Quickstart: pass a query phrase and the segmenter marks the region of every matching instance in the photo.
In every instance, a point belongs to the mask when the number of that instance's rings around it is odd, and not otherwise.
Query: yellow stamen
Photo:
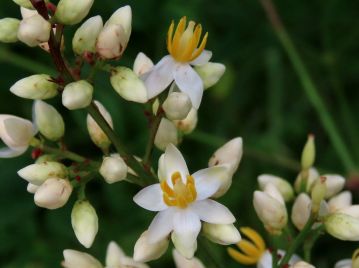
[[[253,229],[249,227],[244,227],[240,228],[240,231],[252,241],[260,251],[264,252],[266,248],[265,243],[263,239],[259,234],[258,232],[257,232]]]
[[[250,256],[260,257],[260,256],[262,253],[255,245],[247,240],[243,239],[236,245],[247,255]]]
[[[259,259],[248,256],[247,256],[243,254],[238,251],[231,248],[227,248],[228,253],[233,259],[242,264],[247,265],[252,265],[257,263],[258,260]]]
[[[199,24],[196,25],[194,21],[190,21],[186,29],[186,17],[182,17],[177,26],[175,33],[173,34],[174,28],[174,24],[173,20],[168,30],[167,39],[167,50],[176,61],[181,62],[188,62],[192,61],[198,57],[203,51],[205,47],[208,37],[208,33],[205,34],[199,47],[197,46],[200,42],[202,31],[202,26]]]

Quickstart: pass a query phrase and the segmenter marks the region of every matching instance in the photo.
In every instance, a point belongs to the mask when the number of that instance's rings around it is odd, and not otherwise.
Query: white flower
[[[190,259],[188,259],[184,257],[175,250],[174,249],[172,253],[176,268],[205,268],[205,267],[201,261],[197,258],[194,257]]]
[[[166,89],[170,85],[172,81],[175,81],[180,90],[189,95],[194,108],[198,109],[200,105],[203,93],[204,86],[202,80],[198,74],[190,65],[202,65],[208,62],[212,55],[212,52],[204,50],[207,40],[208,33],[205,34],[199,46],[202,32],[202,27],[191,20],[186,28],[186,17],[183,17],[180,21],[174,34],[174,22],[172,22],[169,28],[167,40],[167,48],[170,55],[166,56],[159,61],[145,80],[145,82],[148,92],[148,98],[150,99],[156,96]]]
[[[143,189],[134,197],[134,201],[140,206],[148,210],[159,212],[153,220],[148,229],[148,239],[149,243],[155,243],[163,239],[172,233],[172,240],[176,248],[181,254],[187,258],[192,258],[197,247],[197,237],[201,228],[201,221],[216,224],[230,224],[236,221],[231,212],[224,206],[215,201],[208,199],[217,191],[221,184],[221,178],[227,171],[225,167],[219,166],[203,169],[191,175],[188,170],[185,160],[179,151],[173,144],[168,145],[164,154],[160,159],[159,164],[159,175],[161,183],[154,184]]]
[[[0,114],[0,137],[2,141],[7,147],[0,149],[0,158],[9,158],[18,156],[24,153],[27,149],[30,141],[37,132],[32,122],[29,121],[16,116],[10,115]]]

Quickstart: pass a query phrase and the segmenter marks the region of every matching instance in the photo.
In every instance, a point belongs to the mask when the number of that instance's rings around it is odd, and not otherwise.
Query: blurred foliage
[[[181,147],[192,171],[205,167],[212,152],[226,140],[236,136],[244,137],[245,154],[231,189],[220,201],[228,206],[238,219],[238,226],[250,225],[264,232],[252,208],[252,193],[256,186],[256,176],[262,173],[274,173],[293,181],[296,175],[295,166],[308,133],[315,133],[317,146],[317,166],[324,170],[341,173],[345,171],[315,112],[310,104],[286,55],[271,28],[258,1],[248,0],[194,0],[190,1],[170,0],[134,0],[130,1],[96,0],[90,15],[100,14],[106,20],[116,8],[129,3],[133,10],[133,33],[124,57],[118,64],[131,66],[137,53],[141,50],[157,62],[165,53],[165,36],[171,19],[178,19],[183,15],[200,22],[209,33],[208,49],[214,52],[213,61],[226,63],[227,71],[220,83],[206,92],[199,113],[200,121],[196,132],[185,139]],[[320,91],[357,163],[359,158],[358,112],[359,60],[359,2],[334,0],[300,1],[277,0],[276,4],[286,26],[303,59]],[[32,162],[29,153],[17,159],[0,160],[0,266],[6,268],[24,267],[29,268],[58,267],[62,257],[62,249],[71,248],[86,251],[76,240],[71,227],[70,214],[73,199],[63,209],[48,211],[35,207],[32,195],[26,192],[26,183],[16,175],[16,171]],[[124,183],[108,185],[99,179],[90,184],[88,196],[100,215],[100,230],[93,247],[87,251],[103,262],[107,243],[112,240],[117,241],[130,256],[137,238],[149,224],[155,214],[136,207],[131,197],[138,191],[138,187]],[[10,86],[19,79],[37,72],[54,73],[50,57],[40,49],[31,49],[20,43],[12,45],[0,44],[0,112],[31,118],[31,101],[20,99],[9,92]],[[116,130],[135,154],[142,155],[147,136],[146,120],[141,105],[125,102],[111,88],[106,74],[97,75],[95,97],[105,103],[113,116]],[[66,142],[70,149],[90,157],[99,157],[101,152],[90,142],[85,125],[85,110],[70,112],[61,107],[59,98],[49,101],[62,110],[66,123]],[[314,261],[320,267],[331,267],[336,260],[349,257],[359,243],[344,243],[326,236],[314,248]],[[210,244],[208,249],[211,255],[221,258],[224,267],[241,267],[226,255],[225,247]],[[20,17],[18,7],[10,0],[0,1],[0,17]],[[151,263],[151,267],[174,267],[169,250],[164,258]],[[69,27],[66,31],[66,55],[72,57],[71,36],[76,27]],[[210,263],[206,252],[200,249],[199,256],[205,263]]]

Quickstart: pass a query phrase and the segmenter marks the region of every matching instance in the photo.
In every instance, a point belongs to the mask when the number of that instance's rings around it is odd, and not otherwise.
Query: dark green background
[[[238,219],[238,226],[252,226],[263,232],[263,228],[256,218],[252,205],[252,193],[256,187],[256,176],[262,173],[275,173],[293,181],[296,175],[295,166],[308,133],[316,134],[317,152],[317,166],[325,170],[347,174],[337,154],[333,149],[316,113],[307,98],[285,53],[273,32],[258,1],[254,0],[223,0],[219,1],[199,0],[188,1],[172,0],[136,0],[130,1],[96,0],[90,15],[100,14],[106,20],[116,8],[130,3],[133,11],[133,31],[129,45],[122,60],[118,64],[131,66],[137,53],[142,50],[156,62],[166,53],[165,46],[166,31],[171,19],[178,19],[183,15],[200,22],[209,33],[208,49],[214,52],[213,61],[225,63],[228,68],[220,83],[206,92],[199,113],[198,131],[185,139],[181,147],[192,172],[206,166],[211,153],[226,140],[236,136],[243,136],[245,153],[231,189],[220,201],[229,207]],[[275,2],[286,26],[334,118],[339,130],[357,163],[359,158],[358,133],[359,33],[359,2],[352,0],[280,1]],[[76,240],[70,225],[72,198],[64,208],[53,211],[49,211],[35,207],[32,195],[26,192],[26,183],[16,175],[16,171],[32,162],[29,152],[20,158],[0,161],[0,266],[8,268],[19,267],[58,267],[62,256],[62,250],[68,248],[85,250]],[[87,251],[103,262],[107,244],[111,240],[117,241],[129,255],[137,238],[149,224],[155,214],[136,207],[131,198],[140,189],[125,183],[106,185],[100,178],[89,185],[88,196],[99,214],[100,229],[93,247]],[[41,72],[54,73],[50,57],[39,48],[31,49],[20,43],[11,45],[0,44],[0,114],[9,113],[31,119],[31,102],[12,95],[8,89],[16,80],[32,74]],[[147,135],[146,122],[141,105],[125,103],[111,88],[106,74],[97,75],[95,96],[111,111],[115,124],[115,128],[130,149],[137,155],[142,155]],[[99,158],[101,153],[89,140],[85,124],[86,111],[69,112],[60,105],[60,101],[58,97],[49,102],[61,109],[66,122],[66,142],[70,149],[90,157]],[[318,267],[331,267],[336,260],[350,256],[359,243],[344,243],[327,236],[315,246],[314,261]],[[224,267],[241,267],[226,255],[225,247],[214,245],[209,249],[217,258],[221,258]],[[0,5],[0,17],[20,17],[17,6],[9,0],[1,0]],[[173,267],[169,251],[161,260],[151,263],[151,267]],[[72,58],[71,45],[71,35],[77,27],[69,27],[66,31],[67,56]],[[198,253],[205,263],[210,263],[202,249]],[[212,135],[203,137],[203,132]]]

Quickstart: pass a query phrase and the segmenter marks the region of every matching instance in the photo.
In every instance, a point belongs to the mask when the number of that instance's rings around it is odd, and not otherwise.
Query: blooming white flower
[[[37,132],[35,127],[31,121],[15,116],[11,115],[1,114],[0,117],[0,137],[7,147],[0,149],[0,158],[9,158],[18,156],[24,153],[27,149],[30,141]]]
[[[226,175],[227,169],[221,166],[217,166],[201,170],[191,175],[188,170],[186,163],[180,152],[174,145],[169,144],[159,162],[159,175],[160,183],[155,184],[147,187],[142,190],[134,197],[134,201],[140,206],[148,210],[159,212],[153,220],[148,229],[148,239],[149,243],[155,243],[163,239],[172,233],[172,240],[176,248],[181,254],[187,258],[192,258],[197,247],[197,237],[201,228],[201,221],[216,224],[230,224],[236,221],[231,212],[224,206],[217,202],[209,199],[218,189],[221,184],[221,177]]]
[[[190,259],[188,259],[182,256],[178,251],[174,250],[173,249],[172,253],[176,268],[205,268],[205,267],[201,261],[197,258],[194,257]]]
[[[170,85],[172,81],[175,81],[180,90],[187,94],[191,99],[193,107],[198,109],[200,105],[203,93],[204,86],[202,80],[198,74],[190,65],[202,65],[208,62],[213,54],[210,51],[204,50],[207,40],[208,33],[205,34],[201,42],[202,26],[190,20],[186,28],[186,17],[182,17],[174,34],[174,22],[172,22],[169,28],[167,39],[167,49],[170,55],[166,56],[159,61],[145,80],[145,82],[148,92],[148,98],[150,99],[156,96],[165,90]]]

